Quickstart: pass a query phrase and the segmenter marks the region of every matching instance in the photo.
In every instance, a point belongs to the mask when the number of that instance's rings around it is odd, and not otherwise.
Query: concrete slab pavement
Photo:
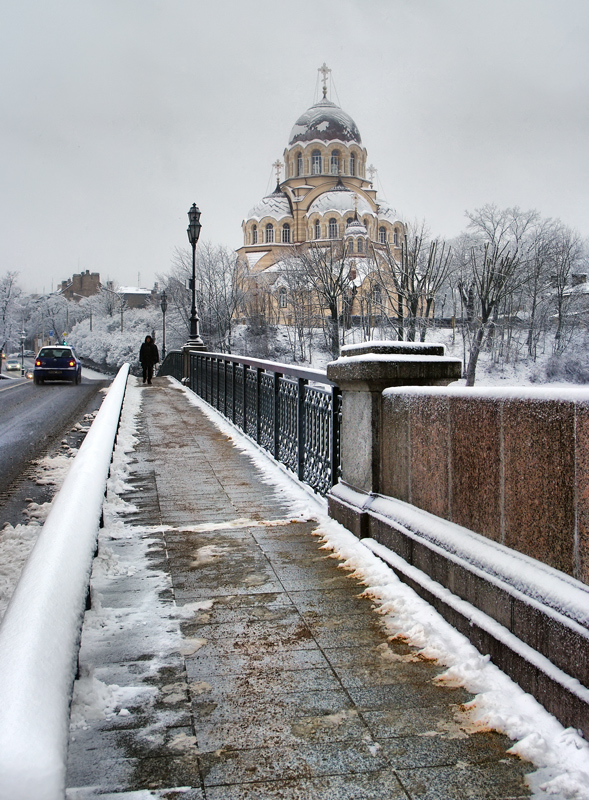
[[[134,551],[147,553],[147,568],[133,572],[130,568],[101,581],[97,571],[95,592],[101,609],[122,621],[101,634],[91,624],[84,632],[80,660],[82,673],[117,688],[124,699],[107,715],[72,729],[68,782],[70,800],[98,797],[143,800],[147,797],[218,800],[278,798],[457,800],[464,798],[514,800],[530,796],[524,777],[533,767],[506,752],[513,742],[494,731],[472,732],[463,704],[472,698],[465,690],[432,683],[442,666],[418,658],[411,646],[389,639],[361,585],[320,549],[313,522],[292,521],[288,504],[263,481],[248,456],[229,445],[225,436],[166,378],[145,388],[128,498],[136,508],[124,516],[125,526],[136,532],[132,537],[101,541],[101,549],[120,564],[133,563]],[[136,611],[155,590],[159,603],[149,626]],[[179,647],[166,650],[162,641],[180,627]]]

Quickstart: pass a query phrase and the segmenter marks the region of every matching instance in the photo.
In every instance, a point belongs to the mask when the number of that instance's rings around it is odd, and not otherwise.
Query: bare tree
[[[481,247],[472,247],[470,257],[470,272],[475,303],[475,310],[479,315],[473,321],[473,335],[466,374],[466,386],[474,385],[477,364],[484,338],[492,323],[494,314],[502,301],[515,289],[518,282],[518,271],[519,261],[517,251],[510,251],[508,244],[498,245],[487,242]]]
[[[203,337],[211,349],[223,352],[231,352],[233,330],[237,311],[243,303],[246,288],[243,264],[237,260],[233,251],[226,247],[204,242],[199,244],[196,258],[197,304]],[[190,319],[191,308],[189,287],[192,273],[192,254],[186,249],[177,249],[172,260],[172,271],[169,275],[159,276],[160,282],[165,285],[170,307],[170,324],[180,340],[185,339]]]
[[[339,320],[343,301],[349,286],[349,276],[350,268],[346,255],[344,244],[339,239],[326,243],[312,242],[303,247],[295,247],[292,256],[300,260],[301,268],[317,298],[322,312],[321,317],[325,327],[327,344],[333,358],[337,358],[339,354],[340,343],[339,338]]]
[[[397,331],[399,340],[415,341],[417,328],[421,327],[420,340],[425,341],[427,321],[434,312],[435,297],[447,278],[451,267],[451,249],[446,243],[437,239],[431,239],[426,225],[422,222],[410,227],[403,236],[400,258],[396,257],[394,250],[387,243],[383,251],[374,249],[374,258],[380,272],[383,287],[389,298],[389,306],[397,308]]]

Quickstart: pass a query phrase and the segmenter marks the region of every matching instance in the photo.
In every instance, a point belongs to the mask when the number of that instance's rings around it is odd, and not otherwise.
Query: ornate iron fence
[[[291,365],[224,354],[191,351],[189,363],[188,387],[222,414],[320,495],[325,495],[333,484],[337,482],[340,471],[340,442],[341,392],[322,371],[299,369]],[[160,368],[159,375],[172,375],[182,381],[182,352],[171,351]]]

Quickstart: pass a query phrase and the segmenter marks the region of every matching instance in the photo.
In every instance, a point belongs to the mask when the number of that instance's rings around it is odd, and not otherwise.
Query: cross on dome
[[[318,72],[322,74],[323,86],[323,98],[326,98],[327,94],[327,81],[328,77],[332,70],[328,68],[325,61],[322,66],[318,68]]]
[[[272,167],[276,170],[276,176],[277,184],[281,183],[280,182],[280,175],[283,167],[283,163],[278,159],[273,163]]]
[[[370,177],[370,182],[373,183],[374,179],[374,175],[375,175],[377,171],[375,167],[371,164],[367,169],[367,171]]]

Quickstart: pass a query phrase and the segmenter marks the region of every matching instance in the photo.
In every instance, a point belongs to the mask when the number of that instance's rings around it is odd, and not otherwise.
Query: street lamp
[[[23,328],[21,335],[21,377],[24,377],[25,373],[24,362],[24,352],[25,336],[25,332]]]
[[[194,202],[188,212],[189,224],[187,230],[188,238],[192,248],[192,282],[191,280],[192,300],[190,326],[190,344],[198,349],[205,349],[204,344],[200,336],[199,327],[199,319],[197,315],[196,304],[196,280],[195,257],[195,252],[201,229],[200,218],[201,213]]]
[[[167,299],[165,289],[161,295],[161,302],[160,304],[163,317],[163,327],[162,350],[162,360],[165,359],[166,354],[165,337],[165,317],[167,309]]]

